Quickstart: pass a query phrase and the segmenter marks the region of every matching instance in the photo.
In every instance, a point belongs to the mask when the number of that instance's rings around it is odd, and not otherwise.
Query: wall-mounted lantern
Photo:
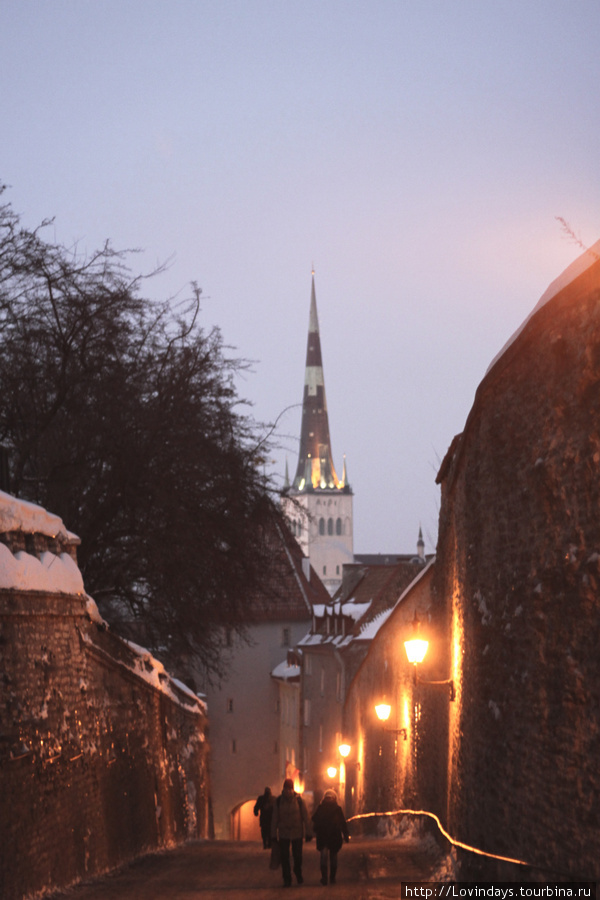
[[[405,649],[409,663],[414,665],[414,682],[425,685],[443,686],[447,686],[449,690],[449,701],[455,701],[455,690],[453,680],[449,679],[437,681],[424,681],[419,678],[417,672],[417,666],[422,663],[428,649],[429,642],[420,635],[420,621],[415,610],[413,622],[413,634],[412,638],[404,642]]]
[[[359,771],[361,767],[359,761],[349,762],[348,759],[352,751],[352,746],[346,742],[342,742],[338,747],[338,751],[343,759],[341,766],[348,767],[354,765]]]
[[[337,768],[334,766],[329,766],[327,769],[327,774],[329,778],[334,779],[337,775]]]
[[[382,701],[375,706],[375,711],[378,719],[383,723],[388,721],[391,711],[391,707],[386,701]],[[405,741],[407,739],[407,728],[391,729],[383,727],[384,731],[398,735],[402,735]]]

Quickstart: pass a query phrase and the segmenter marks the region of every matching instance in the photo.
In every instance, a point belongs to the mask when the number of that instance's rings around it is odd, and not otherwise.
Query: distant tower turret
[[[422,530],[420,526],[419,530],[419,534],[417,544],[417,549],[419,558],[423,560],[425,559],[425,547],[422,534]]]
[[[295,478],[291,486],[284,490],[283,506],[299,544],[329,591],[332,595],[341,581],[343,564],[353,562],[353,532],[352,491],[346,480],[346,465],[345,458],[342,479],[338,478],[332,456],[316,301],[314,270],[312,276],[310,309],[299,455]]]

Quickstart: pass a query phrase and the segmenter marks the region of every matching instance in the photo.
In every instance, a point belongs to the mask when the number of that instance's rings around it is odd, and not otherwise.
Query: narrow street
[[[110,875],[53,895],[51,900],[162,900],[196,900],[200,898],[225,898],[236,900],[251,897],[276,897],[283,890],[281,872],[269,870],[269,854],[257,842],[191,842],[181,848],[143,858]],[[314,841],[304,846],[304,885],[285,890],[285,897],[296,898],[307,895],[316,900],[332,896],[342,900],[382,900],[399,897],[401,882],[425,882],[431,880],[436,861],[419,843],[365,838],[353,840],[340,851],[337,884],[325,887],[320,884],[319,856]]]

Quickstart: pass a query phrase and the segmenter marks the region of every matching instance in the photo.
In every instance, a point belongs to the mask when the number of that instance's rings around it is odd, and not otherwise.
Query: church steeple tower
[[[299,458],[293,486],[298,492],[313,489],[339,489],[343,486],[336,473],[332,457],[324,379],[315,287],[314,270],[312,276],[309,324],[306,359]]]
[[[342,478],[338,478],[333,461],[325,389],[314,275],[314,270],[312,274],[309,324],[302,409],[302,418],[298,462],[294,482],[290,485],[286,474],[283,507],[288,517],[293,533],[317,573],[332,595],[341,582],[343,564],[353,562],[353,536],[352,491],[347,482],[345,457]]]

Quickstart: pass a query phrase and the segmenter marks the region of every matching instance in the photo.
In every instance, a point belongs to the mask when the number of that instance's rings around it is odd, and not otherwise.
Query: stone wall
[[[537,311],[482,381],[462,436],[453,445],[441,469],[442,503],[434,590],[442,617],[446,612],[451,620],[449,644],[458,691],[449,728],[449,830],[456,838],[489,852],[525,860],[540,869],[581,879],[600,877],[600,652],[600,262],[596,262]]]
[[[103,624],[86,596],[4,589],[0,591],[0,803],[0,896],[5,900],[17,900],[48,888],[65,886],[87,876],[108,870],[144,852],[208,834],[208,788],[206,775],[205,706],[182,685],[172,680],[149,654],[116,638]]]

